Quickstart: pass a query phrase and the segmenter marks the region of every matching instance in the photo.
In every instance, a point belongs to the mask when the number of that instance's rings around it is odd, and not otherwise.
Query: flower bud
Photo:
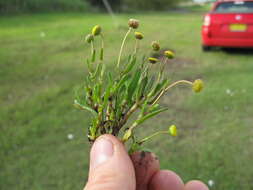
[[[102,28],[98,25],[97,25],[93,27],[92,31],[92,35],[97,36],[98,34],[99,36],[102,30]]]
[[[169,59],[173,59],[175,56],[173,52],[168,50],[164,52],[164,55]]]
[[[92,43],[90,42],[94,41],[94,36],[92,34],[88,34],[85,38],[85,41],[88,43]]]
[[[157,41],[153,41],[151,45],[154,51],[159,51],[160,50],[160,46],[158,42]]]
[[[169,128],[168,133],[172,136],[177,136],[177,127],[175,125],[171,125]]]
[[[144,37],[144,35],[140,32],[135,32],[135,38],[139,40],[143,39]]]
[[[150,63],[154,64],[158,62],[159,60],[158,59],[153,57],[149,57],[148,59]]]
[[[137,29],[139,25],[139,21],[135,19],[129,19],[128,24],[130,28]]]
[[[199,92],[203,89],[204,85],[203,81],[200,79],[198,79],[194,81],[193,84],[192,88],[194,92],[198,93]]]

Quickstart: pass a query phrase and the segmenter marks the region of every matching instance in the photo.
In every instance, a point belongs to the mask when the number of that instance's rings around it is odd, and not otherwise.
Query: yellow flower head
[[[140,32],[135,32],[135,38],[139,40],[143,39],[144,37],[144,35]]]
[[[174,125],[173,125],[169,126],[169,128],[168,133],[172,136],[177,136],[177,127]]]
[[[148,59],[150,63],[154,64],[158,62],[159,60],[158,59],[153,57],[149,57]]]
[[[92,31],[92,35],[96,36],[101,34],[102,28],[98,25],[97,25],[93,27]]]
[[[88,43],[92,43],[90,42],[94,41],[94,36],[92,34],[88,34],[85,38],[85,41]]]
[[[158,42],[157,41],[153,41],[151,45],[154,51],[159,51],[160,50],[160,46]]]
[[[130,28],[137,29],[139,25],[139,21],[135,19],[129,19],[128,24]]]
[[[168,50],[164,52],[164,55],[169,59],[173,59],[175,56],[173,52]]]
[[[193,91],[197,93],[201,91],[203,89],[204,85],[203,81],[200,79],[198,79],[194,81],[192,87]]]

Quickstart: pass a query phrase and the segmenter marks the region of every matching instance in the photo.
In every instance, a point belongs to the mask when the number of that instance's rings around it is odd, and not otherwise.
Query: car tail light
[[[203,26],[210,26],[211,22],[211,16],[210,15],[206,15],[204,18]]]

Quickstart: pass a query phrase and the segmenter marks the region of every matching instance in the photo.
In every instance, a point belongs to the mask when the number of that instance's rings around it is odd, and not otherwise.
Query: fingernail
[[[95,142],[92,148],[91,153],[91,164],[90,166],[92,169],[97,167],[99,165],[109,160],[112,156],[114,151],[113,144],[111,141],[102,137],[103,138],[100,138],[96,141]]]

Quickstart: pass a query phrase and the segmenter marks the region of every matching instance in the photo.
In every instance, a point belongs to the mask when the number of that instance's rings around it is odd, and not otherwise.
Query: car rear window
[[[227,2],[219,3],[215,9],[214,12],[219,13],[253,13],[253,1],[244,2],[242,1],[237,1],[233,2]]]

